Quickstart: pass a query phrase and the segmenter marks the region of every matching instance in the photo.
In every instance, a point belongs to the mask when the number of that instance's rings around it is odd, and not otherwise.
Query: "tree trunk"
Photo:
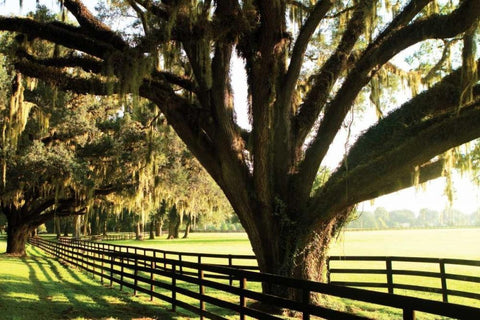
[[[67,237],[68,237],[69,231],[70,220],[71,219],[68,218],[64,219],[64,236]]]
[[[276,227],[271,223],[259,229],[263,231],[260,238],[251,241],[259,266],[261,272],[269,273],[293,278],[318,282],[324,282],[327,253],[331,240],[335,238],[344,222],[350,210],[340,212],[328,220],[315,226],[306,226],[299,224],[293,224],[291,228],[284,226],[282,228]],[[302,297],[302,292],[298,290],[294,290],[279,286],[262,283],[263,292],[301,301]],[[319,301],[320,297],[312,294],[311,301]]]
[[[25,245],[27,240],[28,240],[30,228],[25,224],[18,224],[13,221],[9,220],[8,222],[7,235],[7,246],[6,253],[11,255],[20,256],[25,256]]]
[[[74,217],[74,238],[76,239],[80,239],[81,237],[81,217],[78,215]]]
[[[136,240],[143,240],[143,234],[141,228],[141,224],[142,223],[138,222],[136,224]]]
[[[106,219],[103,223],[103,236],[107,236],[107,222]]]
[[[58,240],[61,236],[61,231],[60,218],[56,217],[54,219],[54,223],[56,235],[56,237]]]
[[[191,228],[192,219],[192,215],[191,213],[187,216],[186,227],[185,225],[185,230],[183,238],[184,239],[188,238]]]
[[[163,219],[156,219],[155,222],[155,236],[159,237],[162,236],[162,229],[163,223]]]
[[[178,239],[179,237],[179,230],[181,222],[179,217],[177,216],[176,215],[175,219],[169,219],[168,230],[168,239]]]
[[[155,238],[154,227],[154,221],[151,221],[149,226],[150,236],[149,238],[152,240],[156,239]]]

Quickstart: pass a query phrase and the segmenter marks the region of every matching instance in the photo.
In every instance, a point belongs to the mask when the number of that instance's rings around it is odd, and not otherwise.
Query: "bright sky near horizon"
[[[440,211],[449,206],[446,196],[444,195],[445,183],[443,177],[427,183],[426,188],[421,188],[418,190],[411,188],[376,199],[373,204],[369,201],[359,204],[359,210],[372,211],[377,207],[383,207],[389,210],[409,209],[416,213],[423,208],[429,208]],[[457,174],[454,180],[455,197],[453,208],[469,214],[480,208],[480,189],[471,182],[468,176],[461,177]],[[237,118],[241,126],[248,127],[248,119],[246,109],[246,81],[243,69],[243,64],[241,60],[235,59],[232,66],[234,76],[232,83],[235,93],[235,102],[237,114]],[[3,4],[0,4],[0,15],[20,14],[24,14],[34,9],[36,5],[36,0],[23,0],[23,5],[21,9],[19,5],[20,0],[5,0]],[[337,165],[345,151],[346,132],[342,132],[337,138],[327,156],[326,165],[333,168]],[[56,8],[57,0],[48,0],[40,2],[52,8]],[[372,107],[372,114],[363,115],[367,122],[371,124],[375,115]],[[88,0],[84,2],[90,7],[97,2],[94,0]],[[362,129],[357,129],[360,131],[369,126]]]

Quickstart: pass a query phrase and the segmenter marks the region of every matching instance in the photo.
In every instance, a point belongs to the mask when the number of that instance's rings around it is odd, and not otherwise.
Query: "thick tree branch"
[[[72,91],[79,94],[109,95],[110,94],[118,93],[119,87],[117,83],[109,83],[94,77],[88,79],[72,76],[57,68],[44,66],[31,62],[25,59],[21,59],[15,63],[15,68],[22,73],[28,76],[41,79],[50,84],[64,90]]]
[[[410,168],[404,172],[399,174],[395,177],[394,177],[380,181],[376,188],[369,193],[362,189],[357,196],[359,199],[368,200],[372,199],[395,192],[414,186],[417,183],[421,184],[437,178],[441,177],[444,172],[444,166],[445,164],[443,159],[428,163],[419,167],[417,173],[415,168]]]
[[[366,51],[357,63],[355,68],[350,72],[341,88],[336,95],[333,101],[327,106],[324,117],[320,125],[315,139],[307,151],[299,173],[299,181],[312,182],[320,164],[348,112],[351,108],[354,100],[360,91],[369,81],[375,69],[379,68],[399,52],[413,44],[431,38],[445,38],[452,37],[468,29],[472,24],[476,22],[480,14],[480,2],[473,0],[464,0],[458,9],[448,15],[442,16],[433,16],[424,20],[415,22],[397,31],[379,45]]]
[[[63,24],[58,22],[44,23],[25,18],[13,18],[0,16],[0,30],[17,32],[25,34],[29,36],[29,39],[40,38],[73,49],[78,50],[97,57],[102,58],[109,53],[115,51],[115,47],[110,44],[90,37],[84,34],[81,29]]]
[[[297,80],[300,72],[305,52],[313,34],[319,24],[333,4],[332,0],[319,0],[314,7],[301,29],[292,51],[290,63],[285,80],[284,89],[285,93],[285,97],[289,97],[286,101],[290,101]]]
[[[312,128],[327,100],[331,91],[341,72],[345,69],[347,60],[356,42],[365,29],[365,17],[367,9],[364,7],[373,5],[371,1],[364,1],[358,5],[349,22],[340,42],[334,53],[329,58],[322,67],[318,74],[314,76],[314,83],[304,102],[300,107],[300,111],[294,120],[295,134],[295,148],[300,149],[304,143],[306,137]]]
[[[78,22],[81,26],[86,32],[86,33],[93,34],[95,38],[106,43],[110,43],[111,44],[118,49],[122,50],[128,47],[127,43],[118,35],[112,31],[109,27],[92,15],[92,14],[83,3],[79,0],[63,0],[63,3],[68,10],[73,14]]]
[[[96,59],[86,56],[76,56],[72,55],[67,57],[58,57],[54,58],[38,59],[33,56],[22,50],[18,50],[16,54],[16,58],[24,58],[31,62],[45,67],[64,68],[78,68],[83,70],[89,72],[100,74],[104,68],[101,60]]]
[[[42,59],[38,59],[29,54],[24,51],[17,51],[17,57],[26,59],[30,62],[40,66],[59,68],[57,69],[66,68],[77,68],[100,75],[106,75],[106,67],[101,60],[99,60],[85,56],[73,56]],[[152,73],[152,80],[166,84],[176,85],[188,91],[193,93],[198,90],[190,79],[173,74],[169,72],[155,70]],[[118,69],[113,72],[118,73]]]
[[[343,167],[347,166],[352,169],[396,147],[399,142],[413,135],[410,131],[415,125],[426,119],[457,110],[460,104],[461,90],[461,68],[447,76],[440,82],[430,89],[416,96],[396,110],[389,114],[375,125],[368,129],[356,142],[350,149],[346,158],[342,162]],[[474,88],[474,95],[477,99],[480,95],[480,84]],[[480,59],[477,64],[480,66]]]
[[[450,112],[425,121],[415,126],[411,130],[415,133],[410,139],[406,139],[395,148],[378,156],[367,163],[347,171],[341,170],[334,173],[329,180],[314,197],[307,215],[306,224],[313,223],[318,217],[319,213],[323,212],[327,216],[343,208],[367,199],[367,195],[383,192],[378,188],[388,182],[393,183],[414,167],[422,165],[434,157],[452,148],[480,137],[480,100],[458,111]]]
[[[140,8],[135,0],[127,0],[127,1],[132,8],[137,14],[138,17],[142,23],[145,35],[148,35],[150,32],[150,26],[149,26],[147,21],[146,12],[145,12]]]
[[[400,28],[405,26],[412,21],[412,20],[425,6],[429,4],[433,0],[411,0],[402,10],[377,37],[374,42],[369,47],[375,47],[384,40],[389,37],[392,33]]]

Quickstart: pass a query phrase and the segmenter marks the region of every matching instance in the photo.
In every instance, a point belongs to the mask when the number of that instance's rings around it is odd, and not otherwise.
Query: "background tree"
[[[42,78],[62,89],[82,93],[104,95],[133,93],[148,99],[157,105],[181,138],[225,193],[248,234],[261,271],[321,281],[326,249],[331,239],[341,228],[357,203],[438,177],[442,174],[445,160],[439,156],[451,148],[479,137],[480,103],[475,71],[478,65],[473,51],[480,10],[479,0],[449,1],[443,4],[427,0],[393,1],[370,0],[340,1],[272,1],[258,0],[236,1],[161,1],[139,0],[120,2],[123,13],[138,15],[127,35],[116,32],[86,9],[80,0],[63,0],[64,7],[77,19],[77,24],[48,23],[17,17],[0,17],[0,29],[27,34],[31,39],[40,38],[74,50],[75,55],[43,58],[24,51],[17,51],[16,69],[29,76]],[[412,88],[426,71],[421,68],[412,72],[402,72],[391,61],[394,56],[408,47],[426,40],[460,38],[463,45],[462,66],[453,71],[441,66],[424,91],[414,90],[414,96],[388,114],[382,110],[382,87],[387,86],[390,75],[407,79]],[[351,120],[356,98],[367,91],[383,117],[361,135],[348,149],[343,159],[323,184],[313,189],[318,170],[344,121]],[[231,84],[231,64],[235,49],[244,62],[248,87],[251,130],[241,129],[236,121]],[[115,11],[106,6],[105,17]],[[268,293],[276,288],[263,287]]]

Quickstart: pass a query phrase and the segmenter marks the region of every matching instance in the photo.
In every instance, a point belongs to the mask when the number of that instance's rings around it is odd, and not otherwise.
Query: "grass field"
[[[190,319],[188,312],[178,316],[165,310],[168,306],[159,302],[151,303],[146,296],[133,297],[129,294],[101,286],[98,282],[77,271],[65,268],[54,260],[46,258],[38,249],[29,247],[28,257],[22,259],[0,256],[0,319],[7,319]],[[456,258],[480,260],[480,229],[441,229],[437,230],[405,230],[344,232],[335,242],[330,250],[329,255],[387,255]],[[161,239],[140,241],[116,241],[115,244],[132,245],[143,247],[153,247],[164,250],[172,251],[235,254],[253,254],[246,235],[241,233],[192,233],[190,239],[169,240]],[[370,317],[381,319],[390,319],[398,317],[386,309],[356,304],[346,303],[344,307],[359,313],[367,311]],[[479,301],[454,301],[480,307]],[[0,253],[5,251],[5,242],[0,240]],[[478,276],[478,270],[471,270],[466,272]],[[439,319],[434,317],[419,316],[423,319]],[[473,291],[480,292],[478,285]],[[404,281],[418,281],[413,278]],[[466,270],[456,270],[461,273]]]
[[[135,297],[128,293],[102,286],[98,281],[77,270],[65,267],[53,259],[47,257],[39,249],[29,246],[27,250],[28,257],[23,258],[9,257],[5,255],[0,255],[0,320],[39,320],[74,319],[78,320],[97,319],[107,320],[114,319],[136,319],[140,320],[157,319],[190,319],[182,314],[176,314],[168,311],[168,306],[164,303],[158,302],[152,303],[144,297]],[[0,252],[5,252],[5,241],[0,238]]]
[[[480,228],[473,228],[469,229],[439,229],[360,231],[345,231],[333,242],[328,255],[373,255],[412,256],[458,258],[480,260]],[[119,241],[114,242],[118,244],[146,247],[153,247],[164,250],[171,251],[231,254],[253,254],[246,233],[191,233],[189,239],[166,240],[164,237],[153,240],[137,241],[133,240]]]

